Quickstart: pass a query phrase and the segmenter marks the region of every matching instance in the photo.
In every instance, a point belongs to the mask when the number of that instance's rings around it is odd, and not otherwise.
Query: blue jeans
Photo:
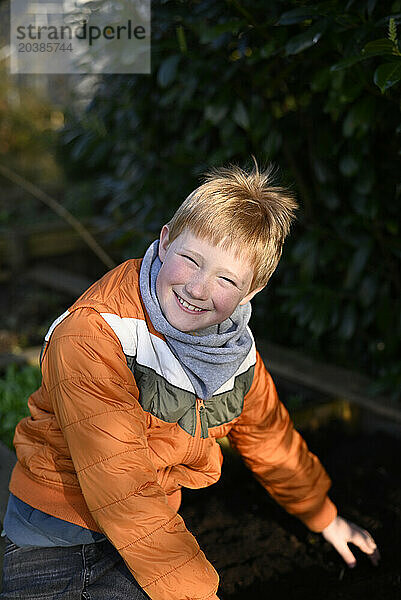
[[[1,600],[21,599],[30,600],[149,600],[149,596],[140,587],[113,546],[107,541],[67,547],[55,547],[47,548],[37,547],[19,548],[7,538],[3,566],[3,589],[0,595]]]

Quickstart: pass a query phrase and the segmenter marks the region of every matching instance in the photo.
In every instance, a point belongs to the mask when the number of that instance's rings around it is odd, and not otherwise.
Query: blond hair
[[[250,292],[266,285],[277,266],[281,256],[284,241],[289,232],[292,221],[295,217],[294,213],[298,206],[291,191],[275,184],[275,169],[272,164],[260,172],[255,159],[255,166],[250,173],[235,165],[212,169],[204,174],[203,183],[190,194],[178,209],[168,224],[169,230],[169,243],[173,241],[187,228],[195,235],[227,250],[233,251],[236,256],[245,257],[254,267],[254,274]]]

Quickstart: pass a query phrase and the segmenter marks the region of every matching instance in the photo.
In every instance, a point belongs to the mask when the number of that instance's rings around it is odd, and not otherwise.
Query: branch
[[[110,269],[114,268],[116,265],[112,259],[100,246],[89,231],[65,208],[53,198],[33,184],[22,177],[7,167],[0,164],[0,174],[45,204],[68,223],[72,227],[91,249],[102,262]]]

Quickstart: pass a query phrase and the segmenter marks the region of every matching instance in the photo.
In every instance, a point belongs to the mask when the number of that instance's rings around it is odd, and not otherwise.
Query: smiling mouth
[[[182,298],[175,292],[174,293],[178,301],[182,307],[189,311],[194,312],[204,312],[208,309],[202,309],[190,304]]]

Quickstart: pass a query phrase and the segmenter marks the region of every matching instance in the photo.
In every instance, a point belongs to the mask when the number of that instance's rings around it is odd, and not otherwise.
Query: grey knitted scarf
[[[157,331],[163,334],[170,349],[180,362],[193,385],[197,396],[204,400],[209,398],[229,379],[233,376],[249,352],[252,345],[252,337],[247,326],[251,315],[251,307],[249,302],[242,306],[238,306],[231,316],[220,324],[197,331],[195,335],[178,330],[169,323],[162,312],[156,293],[156,280],[162,264],[158,256],[158,249],[159,241],[154,241],[146,252],[141,265],[139,283],[144,304],[153,325]]]

